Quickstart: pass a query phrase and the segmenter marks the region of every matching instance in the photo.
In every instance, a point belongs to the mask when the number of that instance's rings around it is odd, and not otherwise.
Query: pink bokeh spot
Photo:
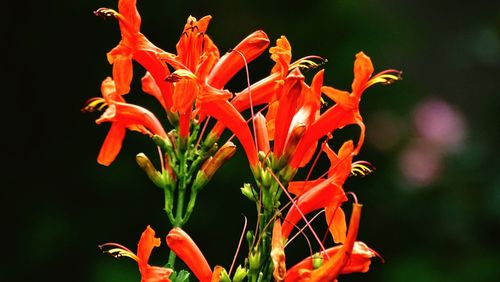
[[[466,133],[466,128],[464,118],[462,113],[443,100],[438,98],[432,98],[423,102],[417,106],[413,114],[414,123],[419,136],[438,146],[443,150],[448,151],[456,151],[461,149]]]
[[[424,139],[419,140],[414,140],[403,152],[400,156],[399,165],[402,173],[406,181],[413,186],[421,187],[430,185],[437,180],[441,171],[442,167],[441,161],[442,155],[438,149]]]

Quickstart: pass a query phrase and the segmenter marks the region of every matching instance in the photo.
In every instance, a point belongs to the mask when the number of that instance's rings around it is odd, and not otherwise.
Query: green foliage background
[[[327,58],[325,83],[343,89],[350,89],[354,56],[361,49],[371,57],[377,71],[389,68],[403,69],[404,80],[388,87],[375,87],[366,91],[361,108],[370,133],[370,121],[378,111],[388,112],[402,129],[396,143],[388,150],[379,150],[368,139],[359,157],[378,167],[369,177],[347,180],[346,189],[356,192],[364,207],[359,237],[384,257],[385,265],[374,259],[369,273],[347,276],[342,281],[497,281],[500,277],[500,179],[497,147],[500,143],[498,122],[500,62],[500,6],[494,1],[398,1],[394,0],[244,1],[205,1],[139,0],[138,6],[143,19],[142,32],[159,47],[172,52],[187,16],[213,15],[208,32],[223,53],[256,29],[263,29],[273,41],[285,34],[293,46],[293,58],[314,54]],[[3,133],[2,212],[4,263],[0,264],[3,281],[139,281],[139,275],[134,262],[126,259],[116,260],[101,253],[97,246],[105,242],[118,242],[134,250],[141,233],[149,223],[163,239],[169,229],[167,218],[162,211],[163,193],[154,187],[135,163],[134,156],[140,152],[155,154],[150,141],[138,134],[128,134],[119,158],[109,168],[96,164],[96,157],[108,127],[94,125],[95,114],[82,114],[79,110],[88,98],[100,95],[100,82],[112,72],[105,55],[120,40],[116,21],[104,21],[91,13],[99,7],[117,8],[117,1],[84,1],[21,1],[5,4],[3,21],[4,53]],[[239,187],[251,177],[241,151],[221,169],[202,193],[192,219],[186,228],[205,253],[211,265],[220,264],[229,268],[246,214],[253,227],[253,206],[239,194]],[[446,156],[438,179],[428,186],[414,187],[404,181],[398,162],[406,146],[416,138],[412,116],[415,106],[429,97],[439,97],[463,113],[467,129],[462,150]],[[253,82],[266,75],[271,65],[266,54],[250,67]],[[155,107],[154,101],[138,93],[137,79],[128,100]],[[168,251],[164,244],[152,254],[151,264],[165,264]],[[236,90],[245,86],[240,74],[229,86]],[[143,73],[138,67],[136,79]]]

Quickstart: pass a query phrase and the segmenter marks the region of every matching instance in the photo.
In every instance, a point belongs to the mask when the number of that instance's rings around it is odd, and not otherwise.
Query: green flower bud
[[[323,256],[319,253],[315,253],[313,256],[312,261],[313,269],[318,269],[323,263]]]
[[[254,271],[258,271],[260,267],[261,263],[261,255],[259,251],[257,250],[253,251],[251,251],[248,258],[249,260],[249,268],[253,270]]]
[[[244,280],[248,273],[248,269],[241,267],[241,265],[240,264],[237,268],[233,277],[233,282],[240,282]]]
[[[251,184],[245,183],[243,187],[241,188],[242,194],[248,198],[252,201],[256,202],[258,200],[257,197],[258,193],[252,188]]]
[[[249,246],[251,246],[253,242],[254,238],[254,234],[253,231],[249,230],[248,232],[247,230],[246,236],[247,242]]]
[[[171,142],[169,137],[165,138],[165,139],[157,135],[154,135],[152,138],[155,143],[163,150],[161,151],[167,152],[171,151],[173,147],[172,143]]]
[[[221,276],[219,281],[222,282],[231,282],[231,280],[228,274],[224,268],[221,272]]]
[[[270,172],[266,170],[261,172],[261,177],[262,185],[265,187],[269,187],[271,185],[272,181],[272,177]]]

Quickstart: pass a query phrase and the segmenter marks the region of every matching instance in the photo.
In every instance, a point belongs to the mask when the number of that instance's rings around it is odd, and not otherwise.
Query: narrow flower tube
[[[197,278],[201,282],[211,282],[212,278],[212,272],[210,267],[204,256],[201,251],[191,238],[186,232],[179,228],[173,228],[169,233],[166,238],[167,244],[172,251],[187,265]]]
[[[270,42],[265,32],[260,30],[258,30],[249,35],[230,51],[220,58],[220,60],[216,63],[207,79],[208,84],[216,88],[221,88],[241,69],[245,66],[245,63],[249,63],[265,51]],[[244,56],[245,60],[240,56]]]
[[[267,154],[270,150],[270,146],[269,141],[268,132],[266,124],[266,120],[264,116],[260,113],[257,113],[254,119],[255,121],[255,127],[256,127],[258,150],[264,152],[262,153]]]
[[[212,116],[231,130],[236,136],[244,148],[252,170],[256,169],[258,162],[257,148],[256,147],[248,125],[241,115],[228,101],[220,100],[217,100],[204,103],[200,110],[204,114]]]
[[[276,157],[277,158],[281,157],[290,131],[290,125],[298,107],[298,100],[304,89],[302,83],[304,78],[298,69],[294,69],[286,79],[283,87],[275,122],[274,146],[273,151]]]

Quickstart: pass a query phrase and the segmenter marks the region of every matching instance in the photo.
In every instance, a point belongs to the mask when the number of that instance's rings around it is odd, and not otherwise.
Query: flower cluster
[[[103,111],[96,123],[110,122],[111,126],[97,159],[100,164],[110,165],[119,153],[127,130],[137,131],[149,137],[158,148],[161,167],[157,169],[147,156],[141,153],[136,156],[137,162],[154,184],[164,191],[166,213],[172,228],[166,237],[166,242],[171,251],[166,267],[150,266],[148,260],[153,248],[159,246],[161,241],[149,225],[141,235],[136,254],[125,247],[115,243],[107,243],[100,247],[114,256],[127,256],[137,261],[143,281],[189,281],[190,272],[200,281],[335,281],[339,275],[367,271],[371,260],[377,253],[357,238],[362,205],[358,203],[354,193],[344,191],[343,184],[349,176],[369,173],[372,167],[366,162],[353,160],[359,153],[364,141],[365,128],[359,107],[362,94],[369,87],[377,83],[388,84],[400,78],[400,71],[388,70],[373,75],[374,69],[369,57],[360,51],[356,56],[354,64],[354,78],[350,92],[323,85],[324,69],[317,71],[309,85],[302,71],[317,70],[327,61],[318,56],[309,56],[292,61],[292,48],[286,37],[282,35],[269,50],[274,65],[267,76],[237,92],[226,89],[226,84],[239,72],[244,70],[248,73],[248,64],[269,49],[270,41],[264,31],[254,31],[223,56],[206,32],[211,19],[208,15],[198,20],[191,15],[187,20],[173,54],[153,45],[140,31],[141,19],[134,0],[119,0],[118,11],[107,8],[96,9],[95,15],[118,20],[122,40],[106,55],[112,67],[112,76],[104,79],[101,87],[102,97],[89,99],[84,107],[85,111]],[[203,254],[183,228],[194,211],[197,196],[223,163],[235,153],[236,145],[229,140],[219,147],[222,134],[226,129],[232,132],[245,151],[255,183],[242,185],[242,194],[255,204],[258,219],[255,229],[246,231],[248,250],[246,258],[232,274],[234,263],[228,271],[221,266],[210,267]],[[163,120],[147,109],[127,102],[125,97],[131,90],[134,63],[140,64],[146,71],[142,78],[142,91],[155,97],[165,111]],[[287,267],[286,259],[287,247],[296,234],[305,234],[306,227],[316,242],[319,250],[291,267]],[[347,140],[336,152],[328,143],[334,131],[348,125],[357,125],[360,129],[359,140]],[[313,179],[295,180],[298,170],[308,167],[312,170],[321,154],[325,154],[330,161],[330,166],[320,178]],[[329,231],[335,244],[329,247],[318,236],[311,224],[311,215],[319,211],[318,215],[324,215]],[[354,197],[349,225],[342,207],[350,193]],[[180,258],[191,271],[175,270],[176,257]],[[326,100],[333,100],[332,106],[326,107]],[[243,117],[250,111],[250,118]]]

